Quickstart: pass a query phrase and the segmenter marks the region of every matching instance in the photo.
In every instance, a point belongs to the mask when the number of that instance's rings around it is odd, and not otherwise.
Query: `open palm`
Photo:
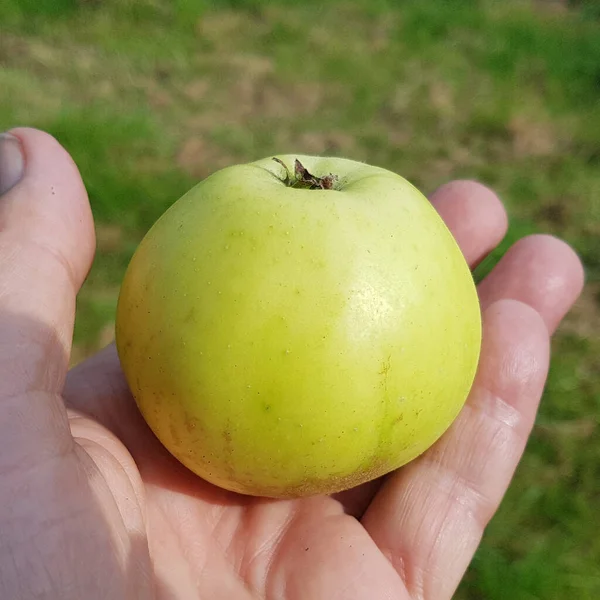
[[[443,438],[423,456],[388,477],[335,496],[288,500],[255,499],[220,490],[189,473],[164,450],[142,420],[129,393],[112,346],[67,373],[77,293],[89,269],[94,249],[93,223],[87,197],[75,165],[54,139],[38,130],[14,129],[25,156],[23,179],[3,195],[0,202],[0,440],[0,598],[119,599],[208,600],[267,599],[288,600],[447,599],[452,596],[479,543],[483,530],[500,502],[525,447],[545,381],[549,354],[549,337],[580,292],[583,278],[579,260],[566,244],[547,236],[531,236],[516,243],[479,287],[484,326],[483,347],[478,375],[465,408]],[[505,210],[494,194],[479,184],[459,180],[442,187],[430,198],[457,239],[469,263],[474,266],[502,239],[506,228]]]

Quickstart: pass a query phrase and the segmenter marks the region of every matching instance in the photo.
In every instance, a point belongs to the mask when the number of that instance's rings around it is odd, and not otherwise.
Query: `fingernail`
[[[0,136],[0,195],[4,194],[18,183],[23,176],[24,168],[24,158],[21,143],[17,137],[7,133],[2,133]]]

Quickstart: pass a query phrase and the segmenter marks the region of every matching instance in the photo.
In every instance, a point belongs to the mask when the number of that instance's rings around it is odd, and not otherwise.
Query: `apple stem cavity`
[[[285,170],[285,178],[281,180],[288,187],[300,189],[315,189],[328,190],[335,189],[334,186],[339,177],[331,173],[323,177],[319,177],[312,174],[306,169],[298,159],[295,159],[294,168],[294,176],[290,175],[289,169],[279,158],[273,157],[273,160],[283,166]]]

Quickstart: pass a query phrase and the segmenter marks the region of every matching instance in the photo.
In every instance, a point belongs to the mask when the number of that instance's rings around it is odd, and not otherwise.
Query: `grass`
[[[597,437],[600,408],[600,187],[600,15],[594,2],[524,1],[372,0],[290,3],[255,0],[5,0],[0,5],[0,127],[28,124],[53,132],[72,153],[86,182],[97,222],[99,254],[78,300],[74,361],[84,357],[111,339],[116,299],[123,272],[140,238],[162,211],[194,183],[219,167],[280,152],[330,153],[363,160],[398,171],[426,192],[453,177],[474,177],[495,188],[507,204],[512,227],[502,247],[478,269],[477,278],[485,274],[511,242],[532,231],[547,231],[565,238],[577,248],[586,265],[588,285],[583,297],[555,338],[551,372],[536,428],[513,484],[456,597],[461,600],[600,598],[600,539],[597,534],[600,487],[600,444]]]

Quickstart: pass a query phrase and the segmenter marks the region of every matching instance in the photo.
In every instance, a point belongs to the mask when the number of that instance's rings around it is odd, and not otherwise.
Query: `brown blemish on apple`
[[[232,435],[231,428],[231,422],[227,421],[226,427],[223,431],[222,435],[224,442],[225,465],[230,477],[234,478],[233,455]]]
[[[196,430],[198,423],[196,419],[192,419],[187,413],[184,418],[184,425],[188,433],[192,434]]]
[[[391,356],[388,356],[386,360],[383,361],[381,369],[379,373],[382,377],[382,386],[385,392],[387,393],[389,373],[391,369]]]
[[[171,438],[175,446],[178,447],[181,445],[181,440],[178,429],[173,422],[171,422],[169,428]]]

